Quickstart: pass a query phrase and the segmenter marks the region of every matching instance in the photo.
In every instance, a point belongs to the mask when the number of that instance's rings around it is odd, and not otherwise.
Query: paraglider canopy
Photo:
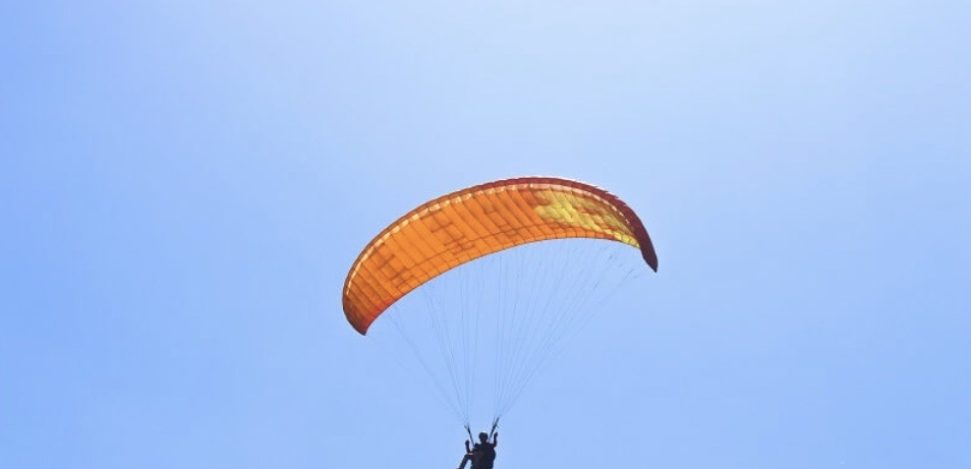
[[[527,243],[564,238],[593,238],[621,242],[640,249],[643,259],[653,270],[657,270],[657,257],[648,234],[637,214],[619,198],[600,188],[577,181],[550,177],[524,177],[490,182],[460,190],[426,202],[403,216],[383,230],[366,246],[352,266],[345,281],[342,298],[343,308],[348,321],[360,334],[366,334],[371,324],[390,306],[416,288],[449,270],[476,259]]]

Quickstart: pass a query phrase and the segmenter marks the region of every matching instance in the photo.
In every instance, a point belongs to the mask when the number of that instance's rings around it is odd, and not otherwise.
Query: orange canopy
[[[644,260],[653,270],[657,271],[657,258],[648,234],[638,216],[620,199],[602,189],[576,181],[547,177],[527,177],[496,181],[460,190],[422,204],[387,227],[366,246],[350,269],[344,285],[342,303],[347,319],[359,333],[365,334],[373,321],[397,300],[431,279],[459,265],[490,254],[527,243],[562,238],[594,238],[617,241],[640,249]]]

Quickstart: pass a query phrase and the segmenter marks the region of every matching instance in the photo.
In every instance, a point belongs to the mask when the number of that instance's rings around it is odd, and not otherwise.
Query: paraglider
[[[457,469],[464,469],[468,462],[472,463],[472,469],[492,469],[496,456],[496,449],[498,445],[498,434],[494,428],[491,435],[484,432],[479,432],[479,442],[470,447],[470,440],[465,440],[465,447],[466,453]]]
[[[373,325],[388,322],[398,332],[430,377],[439,396],[464,424],[469,436],[462,466],[471,461],[473,469],[491,469],[497,443],[496,425],[540,368],[551,359],[561,340],[599,310],[597,301],[609,300],[620,285],[642,273],[644,264],[656,272],[658,261],[651,240],[638,215],[620,198],[600,188],[582,182],[552,177],[526,177],[495,181],[459,190],[426,202],[391,223],[367,244],[349,269],[342,292],[343,309],[348,322],[360,335],[368,335]],[[492,354],[493,409],[491,434],[483,433],[473,448],[469,425],[476,395],[489,373],[480,348]]]

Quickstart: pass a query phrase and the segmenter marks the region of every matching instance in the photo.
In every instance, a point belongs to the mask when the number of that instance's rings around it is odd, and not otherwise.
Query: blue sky
[[[383,350],[355,334],[343,319],[339,297],[345,271],[370,237],[399,215],[428,198],[474,183],[523,174],[559,175],[590,181],[620,194],[642,215],[655,240],[662,268],[645,279],[645,290],[623,294],[624,325],[592,323],[526,393],[505,423],[498,467],[971,468],[971,55],[971,5],[964,1],[360,2],[274,2],[21,2],[7,6],[0,22],[0,156],[0,215],[0,466],[15,468],[309,468],[454,467],[461,455],[461,431],[423,386],[397,373]]]

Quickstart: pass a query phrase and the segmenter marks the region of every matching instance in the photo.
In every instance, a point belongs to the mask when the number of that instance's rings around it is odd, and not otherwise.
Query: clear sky
[[[462,432],[420,381],[397,375],[384,350],[353,332],[340,312],[340,288],[348,266],[369,238],[397,216],[430,197],[477,182],[525,174],[559,175],[590,181],[620,194],[641,214],[655,241],[662,268],[644,279],[645,291],[625,294],[615,322],[593,323],[531,387],[504,423],[498,468],[971,468],[971,3],[964,1],[408,1],[102,1],[8,2],[0,19],[0,468],[187,468],[453,468],[460,457]]]

